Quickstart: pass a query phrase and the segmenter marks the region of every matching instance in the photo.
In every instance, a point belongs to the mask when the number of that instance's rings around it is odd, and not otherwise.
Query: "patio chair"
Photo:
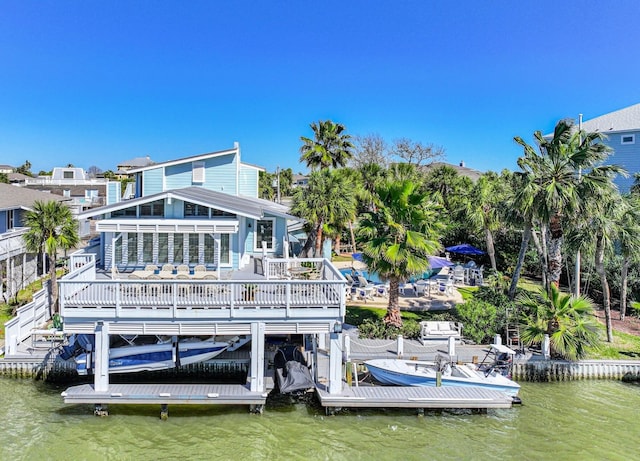
[[[177,274],[184,273],[189,274],[189,266],[185,264],[182,264],[177,266],[176,271]]]
[[[426,291],[428,290],[428,282],[425,280],[418,280],[414,285],[416,296],[424,296]]]
[[[174,268],[173,264],[167,263],[162,266],[161,271],[166,272],[173,272]]]
[[[149,264],[147,265],[146,265],[144,270],[154,272],[158,270],[158,266],[154,264]]]
[[[464,284],[465,280],[465,271],[463,267],[459,265],[458,265],[454,267],[453,274],[453,283],[456,284],[461,283],[459,284]]]

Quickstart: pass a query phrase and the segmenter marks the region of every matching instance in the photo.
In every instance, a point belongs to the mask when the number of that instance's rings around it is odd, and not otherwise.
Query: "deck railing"
[[[345,282],[340,273],[326,259],[308,261],[309,268],[318,268],[319,279],[247,280],[127,280],[95,280],[94,262],[90,262],[68,274],[60,283],[60,298],[61,314],[66,321],[70,319],[107,319],[150,318],[162,320],[189,319],[279,318],[283,319],[306,318],[333,318],[343,316],[345,307]]]

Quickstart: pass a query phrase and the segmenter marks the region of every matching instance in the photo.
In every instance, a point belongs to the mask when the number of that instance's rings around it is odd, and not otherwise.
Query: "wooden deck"
[[[317,394],[323,407],[341,408],[343,407],[392,408],[453,409],[470,409],[511,408],[513,403],[512,398],[503,393],[474,387],[412,387],[390,386],[369,386],[349,387],[345,385],[340,395],[330,395],[323,386],[317,386]]]
[[[85,384],[69,388],[61,394],[66,404],[197,404],[204,405],[208,404],[227,405],[265,405],[268,392],[259,393],[250,391],[245,385],[235,384],[110,384],[108,392],[96,392],[93,385]]]

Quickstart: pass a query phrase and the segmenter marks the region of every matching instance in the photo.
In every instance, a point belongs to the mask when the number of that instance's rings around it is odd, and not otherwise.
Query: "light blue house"
[[[79,219],[95,219],[95,230],[101,237],[99,258],[106,271],[116,267],[120,273],[144,268],[148,264],[186,264],[192,268],[199,264],[217,270],[243,269],[251,264],[254,256],[284,256],[288,247],[287,223],[300,221],[287,213],[287,207],[258,198],[258,176],[262,168],[241,162],[240,147],[236,144],[232,149],[193,156],[132,169],[127,172],[135,177],[135,198],[81,213]]]
[[[606,144],[613,149],[613,153],[606,163],[620,165],[630,174],[628,178],[618,176],[615,182],[623,193],[628,192],[634,181],[633,174],[640,171],[640,103],[592,119],[582,122],[582,129],[588,132],[599,132],[607,136]]]

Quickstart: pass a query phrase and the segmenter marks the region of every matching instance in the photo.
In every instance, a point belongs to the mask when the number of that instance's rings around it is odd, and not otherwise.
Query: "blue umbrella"
[[[469,244],[461,244],[453,246],[447,247],[444,250],[454,253],[466,255],[481,255],[485,254],[485,252]]]
[[[428,256],[428,258],[431,269],[440,269],[444,267],[450,267],[454,265],[452,262],[443,257],[433,256]]]

